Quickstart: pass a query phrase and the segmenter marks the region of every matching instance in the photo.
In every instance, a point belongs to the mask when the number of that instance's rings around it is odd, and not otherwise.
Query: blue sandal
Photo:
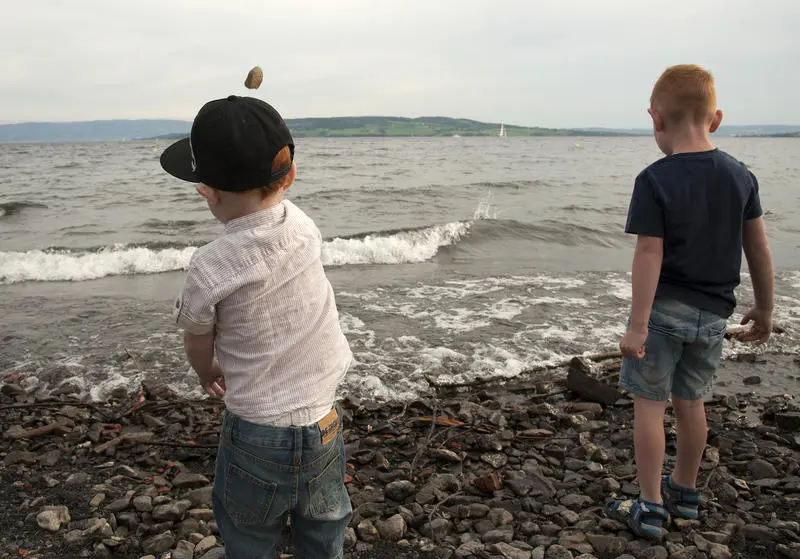
[[[672,480],[671,476],[663,476],[661,483],[661,494],[664,502],[664,506],[672,516],[685,519],[697,519],[700,494],[696,489],[688,488],[678,485]]]
[[[663,526],[669,523],[669,513],[663,506],[640,499],[636,500],[611,500],[604,507],[604,514],[610,518],[625,523],[636,536],[659,542],[663,540],[668,532]]]

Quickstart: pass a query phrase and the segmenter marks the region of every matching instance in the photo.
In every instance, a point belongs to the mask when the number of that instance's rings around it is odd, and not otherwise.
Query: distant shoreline
[[[491,123],[447,117],[422,117],[416,118],[369,116],[356,117],[335,117],[286,119],[292,133],[296,138],[354,138],[465,137],[519,137],[638,137],[651,135],[650,129],[622,129],[591,127],[585,128],[552,128],[519,126],[506,123]],[[188,136],[192,122],[177,120],[141,120],[109,120],[78,122],[40,122],[5,124],[0,125],[0,143],[57,143],[172,140]],[[800,137],[800,126],[765,125],[761,126],[731,126],[722,127],[714,136],[745,137],[794,138]]]

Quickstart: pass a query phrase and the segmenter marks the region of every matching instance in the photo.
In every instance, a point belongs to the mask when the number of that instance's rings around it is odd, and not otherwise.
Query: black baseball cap
[[[266,186],[286,176],[292,167],[272,171],[272,161],[282,148],[288,146],[294,159],[294,144],[290,131],[281,116],[272,106],[261,100],[250,97],[233,96],[208,102],[201,108],[193,122],[189,137],[170,145],[161,155],[160,162],[163,169],[177,178],[194,183],[203,183],[219,190],[241,192]]]

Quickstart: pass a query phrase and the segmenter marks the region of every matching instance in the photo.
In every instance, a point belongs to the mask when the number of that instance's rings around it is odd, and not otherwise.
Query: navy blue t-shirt
[[[710,151],[675,154],[656,161],[639,174],[635,183],[625,229],[627,233],[664,238],[664,254],[657,295],[672,298],[728,319],[736,305],[734,289],[739,285],[744,221],[760,217],[762,213],[756,177],[743,164],[725,152],[715,149]]]

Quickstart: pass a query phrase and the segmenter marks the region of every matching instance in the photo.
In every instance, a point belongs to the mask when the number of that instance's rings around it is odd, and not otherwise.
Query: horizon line
[[[617,130],[650,130],[651,126],[619,126],[597,125],[573,126],[557,126],[525,125],[515,124],[504,121],[493,122],[478,120],[466,117],[452,117],[437,115],[427,115],[411,117],[394,115],[345,115],[343,116],[310,116],[285,118],[286,121],[306,119],[366,118],[395,118],[412,120],[430,118],[446,118],[456,120],[465,120],[485,124],[492,124],[523,128],[534,128],[558,130],[589,130],[594,129]],[[170,121],[191,124],[192,120],[181,118],[171,118],[141,117],[139,118],[110,118],[79,120],[30,120],[14,121],[0,120],[0,126],[42,124],[78,124],[104,122]],[[723,122],[720,127],[729,126],[770,127],[780,126],[785,127],[795,127],[800,128],[800,124],[753,123],[749,124],[727,123]]]

